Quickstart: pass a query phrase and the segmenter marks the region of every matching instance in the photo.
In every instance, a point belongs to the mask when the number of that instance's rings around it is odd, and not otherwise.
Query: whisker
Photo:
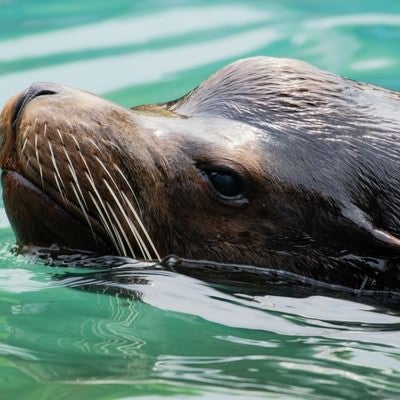
[[[65,148],[65,144],[63,138],[63,137],[60,130],[58,128],[57,130],[58,134],[60,138],[62,144]]]
[[[71,135],[71,136],[75,143],[80,153],[81,153],[81,150],[80,145],[75,136]]]
[[[122,197],[123,196],[126,203],[128,205],[132,212],[135,218],[143,232],[145,236],[153,250],[155,254],[157,259],[160,261],[161,259],[157,250],[152,240],[149,235],[147,230],[144,226],[142,222],[141,218],[137,213],[133,206],[131,204],[126,195],[122,190],[121,193]],[[120,168],[115,164],[113,164],[116,169],[124,180],[134,197],[136,203],[138,207],[140,213],[143,215],[139,204],[136,196],[129,182],[125,176]]]
[[[54,166],[56,173],[63,187],[65,188],[65,186],[60,174],[59,171],[55,158],[52,146],[50,141],[48,139],[48,144],[50,151],[52,162]]]
[[[71,181],[71,186],[81,209],[88,224],[95,240],[96,239],[93,228],[88,215],[88,209],[85,197],[84,197],[75,169],[67,151],[64,145],[63,149],[66,157],[68,161],[68,167],[72,177],[75,183],[75,186]],[[54,164],[56,168],[55,159]]]
[[[66,150],[65,146],[64,148],[64,152],[68,161],[68,167],[79,192],[82,200],[85,205],[86,209],[87,207],[86,201],[85,199],[82,192],[80,184],[71,160],[67,151]]]
[[[114,235],[109,226],[110,225],[112,225],[112,223],[108,222],[104,216],[104,215],[97,201],[94,197],[90,191],[88,193],[90,197],[92,202],[97,210],[100,220],[102,223],[106,231],[116,250],[121,253],[121,249],[119,248],[119,244],[117,243],[117,239],[114,238]]]
[[[57,173],[53,173],[54,179],[56,183],[59,193],[62,198],[64,202],[64,204],[67,204],[67,200],[63,192],[62,191],[58,178],[56,174]]]
[[[146,245],[137,229],[130,219],[126,214],[120,202],[114,192],[109,185],[107,181],[103,179],[111,194],[113,196],[125,219],[128,224],[133,235],[140,248],[142,254],[145,259],[152,259]],[[107,174],[111,180],[115,188],[118,190],[119,194],[122,194],[118,186],[108,170],[105,166],[103,162],[96,156],[95,157],[96,159]]]
[[[88,224],[91,230],[94,237],[95,238],[94,232],[87,212],[75,188],[75,186],[73,182],[70,182],[70,184],[77,200],[81,209]]]
[[[23,144],[21,151],[21,153],[24,153],[25,148],[27,144],[28,140],[29,139],[25,138]]]
[[[90,169],[80,149],[79,143],[74,139],[77,145],[79,152],[80,157],[86,168],[85,174],[87,179],[93,190],[99,200],[104,211],[106,214],[107,220],[98,203],[90,191],[89,192],[92,201],[96,208],[99,215],[101,221],[110,239],[113,243],[114,247],[120,252],[118,253],[123,253],[122,249],[118,242],[118,236],[115,231],[116,231],[114,224],[113,224],[102,199],[98,192]],[[113,226],[113,232],[110,228],[109,225]]]
[[[28,131],[31,127],[33,125],[28,125],[26,129],[24,131],[22,135],[22,139],[26,139],[26,136]],[[36,123],[37,118],[35,121]]]
[[[35,149],[36,157],[39,169],[39,171],[41,179],[42,187],[44,187],[43,173],[41,164],[40,163],[39,153],[38,148],[38,135],[36,132],[35,139]]]
[[[154,243],[150,237],[147,230],[144,226],[140,218],[137,214],[136,211],[127,197],[124,192],[121,192],[122,195],[126,203],[134,215],[136,220],[138,223],[143,232],[151,247],[158,261],[161,261],[161,258],[154,244]]]
[[[101,220],[106,231],[114,245],[114,246],[120,254],[126,255],[126,251],[118,231],[112,221],[111,218],[97,189],[92,175],[89,167],[81,151],[80,146],[78,142],[73,135],[72,137],[77,146],[80,157],[84,164],[86,168],[87,172],[85,172],[86,177],[101,205],[101,209],[98,203],[95,199],[93,195],[89,192],[90,197],[98,212]],[[100,152],[100,150],[96,143],[90,138],[89,139],[93,144]],[[100,210],[103,209],[104,213]],[[106,218],[104,215],[105,212]]]
[[[99,152],[101,154],[102,152],[97,144],[97,142],[96,144],[92,138],[88,138],[88,142],[89,140],[93,145]]]
[[[147,248],[147,247],[135,226],[127,215],[115,193],[112,189],[108,182],[104,179],[102,179],[110,193],[114,199],[116,204],[120,210],[121,213],[128,225],[135,239],[139,246],[139,247],[144,259],[148,259],[151,260],[151,256]]]
[[[135,257],[135,255],[128,239],[124,229],[123,228],[120,222],[113,209],[107,201],[106,203],[107,205],[119,228],[119,233],[120,231],[123,236],[123,237],[131,252],[130,256]],[[123,256],[128,256],[124,245],[121,239],[121,247],[123,248],[124,252]]]
[[[143,214],[140,206],[136,195],[130,184],[125,175],[119,167],[114,162],[113,165],[114,167],[123,179],[127,185],[134,198],[136,204],[141,215],[142,217],[143,215]]]
[[[150,236],[142,222],[141,218],[138,214],[126,195],[123,191],[119,191],[123,197],[126,203],[132,212],[136,220],[143,232],[152,249],[153,250],[157,260],[161,262],[161,258],[155,246],[153,241],[151,240]],[[136,196],[128,180],[125,175],[117,165],[113,164],[115,168],[121,176],[127,185],[132,194],[139,209],[139,211],[143,216],[143,214]],[[104,164],[103,167],[104,169]],[[114,184],[115,186],[115,181]]]
[[[161,259],[155,247],[155,246],[143,224],[140,217],[137,213],[133,206],[131,205],[123,191],[121,191],[115,181],[102,161],[96,156],[96,158],[99,163],[110,178],[114,186],[125,200],[128,204],[135,218],[142,230],[144,234],[155,254],[157,259],[161,261]],[[151,255],[146,244],[141,235],[131,220],[126,214],[122,206],[114,194],[111,188],[109,187],[109,191],[115,198],[116,202],[124,216],[125,219],[130,227],[133,234],[139,246],[143,256],[146,259],[152,259]],[[124,175],[120,169],[119,171],[121,175],[133,193],[133,191],[129,183]]]
[[[102,221],[103,225],[107,232],[116,249],[120,250],[119,246],[117,242],[116,235],[115,237],[109,226],[113,225],[111,219],[102,199],[97,189],[89,169],[88,168],[88,172],[84,172],[89,183],[92,187],[95,194],[107,217],[107,220],[106,218],[101,210],[100,206],[94,198],[90,191],[88,192],[97,210]]]
[[[120,247],[119,248],[119,254],[123,256],[127,256],[126,250],[119,232],[117,228],[116,227],[112,221],[111,224],[111,225],[118,241]]]
[[[82,191],[76,172],[66,148],[64,145],[63,149],[68,161],[68,168],[75,183],[75,185],[71,181],[71,186],[79,205],[93,235],[93,237],[96,241],[96,237],[94,233],[92,225],[90,221],[88,213],[88,209],[85,198],[83,195]],[[58,174],[59,174],[56,161],[55,160],[53,152],[51,145],[49,140],[49,144],[52,157],[54,166]],[[80,193],[78,195],[77,189]],[[61,175],[60,178],[61,180]],[[75,187],[76,184],[76,189]]]
[[[113,142],[109,140],[105,139],[101,139],[103,143],[107,144],[105,145],[110,145],[114,147],[116,149],[120,151],[120,146]]]
[[[82,161],[85,165],[86,169],[90,176],[90,177],[94,183],[94,181],[90,171],[89,167],[81,151],[79,151],[79,154]]]
[[[64,204],[67,204],[67,200],[66,196],[61,188],[61,186],[65,189],[65,186],[59,171],[55,158],[52,146],[50,141],[48,139],[48,144],[51,156],[52,161],[55,171],[53,174],[59,192],[64,202]],[[61,183],[61,185],[60,186],[60,181]]]
[[[94,193],[88,192],[108,235],[112,241],[116,249],[123,255],[127,255],[127,246],[131,256],[135,257],[134,251],[122,224],[115,211],[108,202],[104,202],[98,191],[87,161],[81,151],[80,144],[74,136],[71,136],[75,143],[82,161],[86,168],[85,175]],[[129,209],[133,214],[150,245],[156,256],[160,260],[159,255],[136,211],[129,202],[127,197],[119,188],[114,179],[102,161],[96,156],[94,156],[111,181],[117,192],[114,191],[108,182],[104,178],[103,180],[108,190],[112,196],[121,214],[138,245],[144,259],[152,259],[150,252],[144,240],[133,222],[128,216],[124,208],[121,203],[121,199],[129,204]],[[82,209],[86,208],[85,213],[88,208],[79,183],[78,178],[70,157],[64,145],[64,152],[68,162],[68,167],[75,184],[73,187],[74,193]],[[137,198],[124,173],[116,166],[118,172],[130,190],[141,214],[142,214]],[[98,151],[101,151],[99,147],[90,137],[89,140]],[[57,130],[63,145],[64,143],[61,131]]]

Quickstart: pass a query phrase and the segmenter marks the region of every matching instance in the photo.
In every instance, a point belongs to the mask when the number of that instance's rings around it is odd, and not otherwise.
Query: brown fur
[[[52,84],[42,84],[43,88],[56,94],[37,96],[24,105],[14,127],[12,121],[20,95],[10,100],[1,114],[0,125],[3,141],[0,157],[2,169],[15,171],[31,182],[87,228],[88,223],[74,192],[78,189],[69,165],[72,161],[97,241],[91,250],[121,254],[121,248],[116,248],[92,198],[97,197],[86,174],[93,176],[99,195],[107,204],[114,225],[120,224],[119,230],[127,255],[145,257],[123,213],[133,222],[143,238],[143,232],[133,217],[129,202],[139,215],[158,253],[150,252],[153,258],[174,253],[184,257],[280,268],[330,282],[356,287],[382,288],[399,286],[399,272],[396,259],[400,253],[400,144],[400,97],[398,93],[344,79],[316,69],[302,62],[259,57],[239,61],[219,71],[183,98],[166,104],[143,106],[128,110],[84,92]],[[246,193],[242,202],[224,201],[217,197],[203,171],[209,167],[233,170],[241,179]],[[49,237],[43,233],[41,241],[36,224],[28,236],[33,244],[49,245]],[[50,146],[54,153],[63,185],[64,199],[57,185]],[[9,216],[21,211],[19,204],[9,204],[5,201]],[[118,207],[105,182],[114,187],[122,208]],[[69,247],[73,242],[67,235],[59,245]],[[13,190],[5,177],[6,194]],[[22,230],[17,240],[27,242]],[[59,229],[55,220],[53,230]]]

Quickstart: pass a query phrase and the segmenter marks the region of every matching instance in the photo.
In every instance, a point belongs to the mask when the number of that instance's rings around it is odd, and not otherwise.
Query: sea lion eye
[[[235,176],[226,172],[220,172],[212,171],[207,173],[210,182],[216,191],[221,195],[228,198],[235,198],[242,195],[243,189],[242,185],[238,178]]]

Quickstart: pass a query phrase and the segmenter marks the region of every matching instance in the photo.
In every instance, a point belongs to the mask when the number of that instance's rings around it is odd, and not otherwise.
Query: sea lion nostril
[[[14,108],[12,119],[12,124],[14,129],[20,116],[26,104],[35,98],[44,95],[52,95],[57,93],[55,90],[51,89],[49,85],[43,84],[32,84],[26,91],[22,93],[20,97],[17,101]]]

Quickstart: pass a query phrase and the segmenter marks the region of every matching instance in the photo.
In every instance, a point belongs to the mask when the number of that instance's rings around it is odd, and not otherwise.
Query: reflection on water
[[[290,395],[312,392],[317,384],[319,392],[327,396],[337,396],[339,392],[348,399],[356,390],[361,394],[380,392],[392,397],[399,390],[398,351],[400,344],[400,314],[345,300],[317,296],[294,298],[275,295],[244,295],[234,288],[215,288],[200,281],[175,273],[157,270],[137,271],[121,268],[102,273],[49,267],[47,273],[55,277],[43,290],[21,293],[18,305],[2,306],[3,324],[0,331],[9,333],[4,338],[7,344],[0,347],[0,352],[13,362],[13,368],[23,375],[38,381],[80,385],[132,385],[145,382],[167,382],[179,385],[185,383],[193,387],[224,387],[228,390],[241,390],[245,388],[255,395],[260,391]],[[35,287],[33,274],[27,286]],[[105,295],[109,286],[114,289],[112,294]],[[29,314],[29,331],[25,328]]]
[[[52,268],[9,252],[14,239],[1,207],[0,217],[0,397],[20,399],[119,399],[143,396],[147,399],[164,397],[183,398],[194,396],[213,399],[252,398],[303,398],[312,399],[397,398],[400,392],[400,317],[397,308],[358,298],[305,290],[295,285],[286,290],[268,282],[263,289],[208,283],[173,272],[149,267],[145,270],[117,268],[107,272],[70,268]],[[44,0],[37,2],[0,1],[0,106],[12,95],[35,81],[55,81],[93,91],[125,105],[175,99],[196,86],[212,72],[237,58],[255,55],[264,55],[299,58],[330,71],[396,89],[400,88],[398,44],[400,40],[400,2],[388,0],[384,3],[355,0],[338,0],[334,2],[311,2],[307,0],[259,1],[161,1],[136,2],[121,0],[99,2],[94,0],[59,2]]]

